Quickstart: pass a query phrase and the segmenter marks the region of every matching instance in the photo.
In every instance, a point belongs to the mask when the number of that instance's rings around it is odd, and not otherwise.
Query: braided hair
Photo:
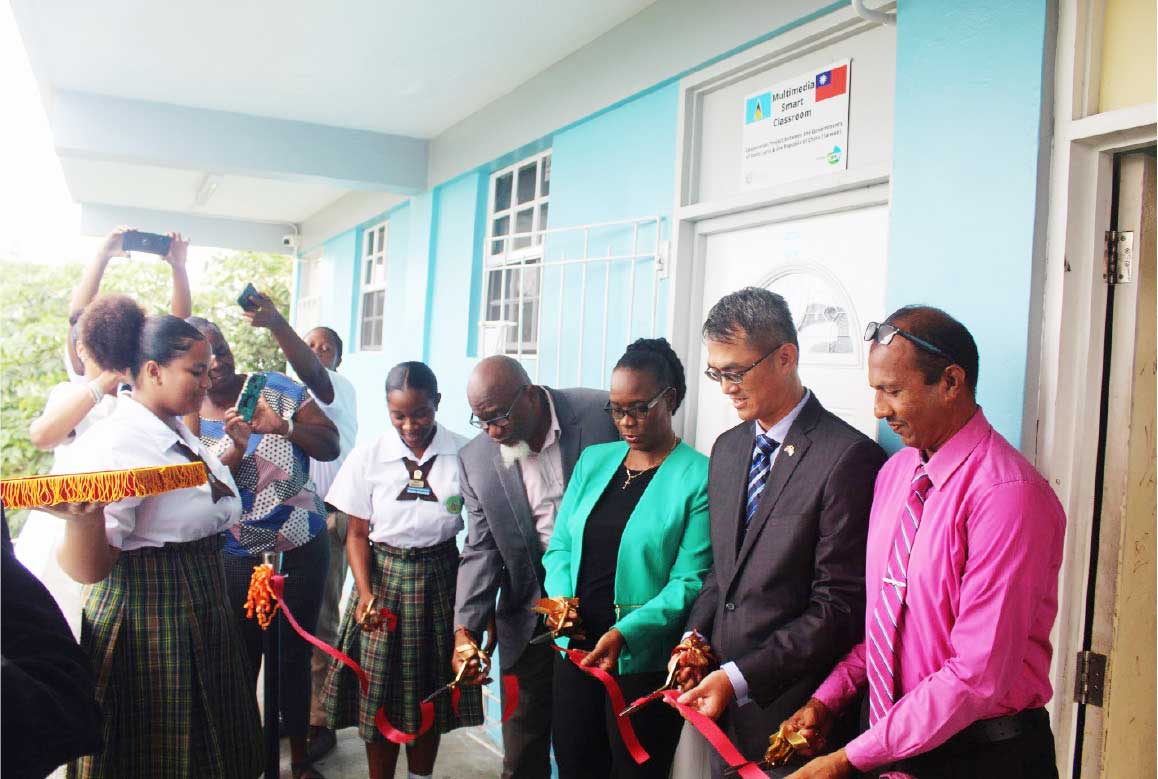
[[[624,368],[645,372],[653,376],[659,385],[673,388],[675,395],[675,402],[671,412],[678,410],[686,394],[686,383],[683,365],[669,343],[665,338],[640,338],[628,346],[624,354],[615,365],[615,369]]]

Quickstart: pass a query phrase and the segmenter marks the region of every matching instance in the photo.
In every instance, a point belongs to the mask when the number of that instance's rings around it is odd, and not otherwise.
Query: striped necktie
[[[883,717],[895,702],[898,686],[895,680],[899,651],[898,634],[906,599],[908,565],[914,541],[921,522],[926,497],[933,483],[920,463],[911,482],[911,488],[894,535],[891,551],[886,564],[881,589],[868,626],[866,651],[870,706],[870,726]]]
[[[755,439],[748,479],[745,527],[747,526],[754,514],[761,495],[766,485],[771,466],[771,455],[780,444],[765,434],[758,434]]]

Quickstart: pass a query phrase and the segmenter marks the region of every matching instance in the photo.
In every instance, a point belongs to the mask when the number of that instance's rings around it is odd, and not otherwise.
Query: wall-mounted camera
[[[296,248],[297,244],[297,235],[292,233],[287,233],[282,236],[282,245],[287,248]]]

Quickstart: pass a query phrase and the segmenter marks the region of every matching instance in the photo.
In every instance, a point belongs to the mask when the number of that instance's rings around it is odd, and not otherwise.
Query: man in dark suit
[[[45,587],[15,558],[6,519],[0,516],[3,534],[0,543],[0,585],[2,622],[0,626],[0,709],[2,713],[2,738],[0,742],[0,773],[7,779],[41,779],[70,759],[101,749],[101,717],[95,698],[93,674],[89,658],[77,644],[60,609]]]
[[[519,703],[512,717],[503,724],[504,779],[544,779],[550,776],[551,688],[554,654],[547,645],[528,646],[539,619],[529,608],[544,595],[542,555],[550,539],[559,503],[580,451],[588,445],[616,440],[619,434],[604,408],[609,393],[590,389],[557,390],[533,385],[520,363],[506,356],[493,356],[478,363],[468,383],[468,401],[472,409],[472,424],[484,431],[459,452],[460,484],[468,516],[468,531],[457,578],[455,646],[478,641],[488,624],[496,624],[502,673],[515,673],[519,682]],[[455,653],[451,660],[456,674],[461,661]]]
[[[863,627],[865,541],[874,480],[886,456],[877,444],[829,412],[802,384],[797,371],[799,352],[795,327],[785,299],[767,290],[750,287],[723,297],[711,310],[703,328],[708,355],[708,374],[731,400],[743,422],[718,437],[712,449],[709,471],[709,500],[714,563],[686,624],[707,636],[723,665],[702,678],[685,672],[681,677],[686,691],[681,699],[713,718],[722,717],[726,731],[748,759],[762,758],[770,734],[805,701],[834,663],[859,641]],[[724,765],[716,758],[712,774],[720,775]]]

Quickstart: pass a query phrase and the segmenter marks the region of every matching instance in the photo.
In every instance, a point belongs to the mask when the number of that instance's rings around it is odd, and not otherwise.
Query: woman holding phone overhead
[[[684,369],[666,339],[638,339],[628,347],[613,371],[607,409],[624,440],[586,447],[578,460],[560,506],[553,535],[543,558],[546,591],[549,597],[578,597],[578,612],[586,638],[570,640],[570,647],[590,651],[581,663],[615,674],[628,702],[663,686],[671,650],[680,642],[683,624],[711,563],[707,494],[708,458],[676,438],[671,419],[686,395]],[[668,777],[683,721],[672,708],[657,704],[642,708],[630,719],[650,760],[637,766],[619,736],[615,713],[601,683],[563,657],[556,660],[553,695],[552,738],[560,777]]]
[[[371,779],[394,777],[399,746],[384,739],[373,722],[380,706],[393,727],[412,734],[418,730],[421,700],[452,680],[449,658],[453,648],[453,613],[459,552],[454,537],[463,527],[457,453],[467,440],[434,422],[440,399],[435,374],[422,362],[405,362],[395,366],[386,378],[386,401],[393,428],[371,443],[355,447],[341,467],[326,498],[328,502],[348,515],[347,554],[355,582],[339,628],[339,648],[359,662],[370,677],[369,693],[362,695],[353,672],[337,661],[330,664],[323,695],[332,729],[357,725],[366,747]],[[434,726],[407,747],[409,777],[428,777],[432,773],[441,734],[459,726],[482,724],[480,687],[462,685],[456,714],[447,693],[434,698]],[[397,617],[396,629],[389,631],[376,625],[384,607]]]
[[[209,483],[143,498],[129,498],[66,519],[60,566],[77,581],[87,583],[81,642],[92,661],[103,720],[104,748],[69,765],[69,777],[132,777],[165,779],[204,776],[251,779],[261,773],[262,753],[256,698],[246,687],[248,672],[233,613],[227,600],[220,534],[236,524],[243,508],[231,473],[180,419],[197,410],[209,385],[210,348],[203,336],[186,322],[173,316],[149,316],[129,297],[116,296],[93,301],[80,321],[85,354],[106,370],[124,372],[132,378],[133,392],[119,396],[115,410],[59,456],[58,473],[116,470],[204,462]],[[230,432],[244,448],[249,431],[231,424]]]
[[[218,326],[197,316],[189,320],[206,339],[213,353],[208,375],[211,383],[194,421],[205,444],[231,466],[244,507],[240,522],[225,535],[225,567],[230,602],[234,607],[245,646],[250,670],[250,689],[255,690],[261,661],[261,631],[257,621],[246,618],[243,607],[254,566],[261,563],[264,551],[283,552],[282,572],[286,574],[285,602],[306,631],[314,632],[328,565],[329,547],[325,532],[325,508],[309,477],[309,458],[327,461],[336,458],[339,450],[337,429],[313,400],[306,387],[277,372],[265,372],[266,381],[248,424],[236,408],[249,376],[236,372],[232,351]],[[307,735],[309,723],[311,647],[294,632],[282,633],[281,686],[281,713],[286,735],[290,738],[294,779],[318,779],[321,775],[307,760]],[[244,450],[228,433],[229,428],[246,426],[253,431]]]

